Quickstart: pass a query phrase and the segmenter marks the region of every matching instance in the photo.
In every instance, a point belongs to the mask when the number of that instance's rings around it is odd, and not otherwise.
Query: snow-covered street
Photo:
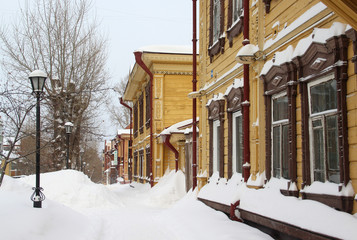
[[[175,173],[171,172],[164,176],[155,187],[150,189],[149,185],[135,183],[124,185],[117,184],[108,186],[93,183],[82,173],[71,170],[66,170],[57,172],[41,174],[41,185],[47,198],[43,203],[43,209],[33,208],[30,199],[32,192],[31,188],[35,183],[35,175],[18,179],[13,179],[6,176],[0,190],[0,202],[2,210],[0,214],[1,239],[15,240],[30,239],[45,239],[58,240],[63,239],[86,240],[153,239],[158,240],[181,239],[185,240],[194,239],[271,239],[269,236],[242,223],[231,221],[227,216],[208,207],[196,200],[196,192],[184,193],[184,177],[182,172]]]

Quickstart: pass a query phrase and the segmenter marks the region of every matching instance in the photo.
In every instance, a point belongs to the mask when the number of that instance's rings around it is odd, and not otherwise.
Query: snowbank
[[[84,173],[73,170],[63,170],[61,171],[41,174],[41,182],[40,186],[45,190],[43,192],[47,198],[59,202],[67,206],[71,206],[73,208],[88,208],[100,206],[102,208],[115,208],[122,205],[120,200],[117,195],[110,191],[104,185],[93,183]],[[31,186],[35,186],[35,175],[30,175],[19,180]]]

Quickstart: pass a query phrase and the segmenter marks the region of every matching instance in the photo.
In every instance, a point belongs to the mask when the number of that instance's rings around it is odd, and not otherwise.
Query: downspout
[[[193,118],[192,123],[193,127],[192,142],[192,173],[193,177],[192,188],[194,191],[197,185],[197,131],[197,121],[196,98],[193,98],[192,118]],[[196,46],[197,48],[197,30],[196,32],[197,25],[196,20],[197,22],[197,0],[192,0],[193,2],[193,40],[192,38],[193,46],[193,81],[192,79],[193,87],[193,92],[196,92],[197,88],[196,86],[197,82],[197,51]]]
[[[179,153],[177,150],[170,142],[171,135],[164,135],[164,143],[175,155],[175,170],[177,173],[178,169],[178,165]]]
[[[153,116],[152,112],[153,114],[152,108],[153,110],[153,93],[152,95],[153,89],[153,75],[142,59],[142,52],[138,51],[136,52],[134,52],[136,63],[149,75],[150,79],[150,159],[149,163],[150,163],[149,169],[150,171],[150,184],[152,188],[153,186],[153,175],[152,166],[153,142]]]
[[[249,115],[250,108],[249,95],[250,91],[249,80],[249,64],[243,64],[243,79],[244,83],[243,96],[243,101],[242,105],[243,109],[243,146],[244,162],[243,166],[244,176],[244,182],[247,182],[250,174],[250,134],[249,130],[250,125],[249,120],[250,122]],[[244,0],[243,5],[244,11],[243,34],[244,39],[243,41],[243,45],[246,45],[250,43],[249,38],[249,0]]]
[[[122,97],[120,97],[120,104],[129,109],[130,113],[130,140],[128,145],[129,153],[130,153],[129,156],[130,159],[128,160],[129,174],[129,178],[130,184],[132,181],[132,145],[132,126],[133,128],[132,119],[132,108],[123,101]]]

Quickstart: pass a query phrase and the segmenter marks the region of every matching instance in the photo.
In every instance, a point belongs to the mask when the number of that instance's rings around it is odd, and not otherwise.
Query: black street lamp
[[[34,202],[33,207],[37,208],[41,208],[42,206],[42,202],[45,198],[44,194],[42,192],[43,188],[40,187],[40,99],[41,95],[43,92],[43,90],[47,76],[45,73],[39,70],[36,70],[31,73],[30,72],[29,78],[31,82],[33,92],[36,97],[37,101],[36,106],[36,187],[33,188],[34,192],[31,197],[31,200]]]
[[[73,125],[71,122],[67,122],[65,123],[65,127],[67,138],[67,152],[66,165],[66,169],[69,169],[69,137],[72,131]]]

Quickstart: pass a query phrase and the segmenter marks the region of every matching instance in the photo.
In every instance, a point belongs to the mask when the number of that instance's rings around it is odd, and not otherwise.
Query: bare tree
[[[111,101],[106,104],[107,108],[107,110],[110,114],[111,118],[113,124],[118,125],[122,128],[125,128],[129,125],[130,121],[130,113],[129,109],[121,105],[118,105],[118,98],[123,96],[124,94],[127,82],[128,82],[129,76],[124,77],[126,78],[122,78],[120,82],[113,88],[115,92],[117,97],[115,102]]]
[[[5,136],[11,136],[6,143],[7,147],[6,151],[0,151],[0,159],[2,162],[0,172],[0,186],[1,186],[5,173],[7,166],[12,162],[14,162],[22,158],[16,146],[18,146],[22,138],[27,135],[22,130],[25,123],[26,118],[31,114],[31,111],[34,106],[34,101],[29,101],[30,94],[24,94],[20,89],[12,88],[7,84],[0,91],[0,113],[5,117],[4,120],[5,131],[4,132]],[[14,157],[15,153],[17,155]]]
[[[46,97],[43,102],[44,108],[44,138],[52,139],[52,162],[50,169],[55,170],[61,169],[64,163],[66,148],[66,138],[64,128],[65,122],[70,121],[74,126],[70,139],[70,157],[72,161],[72,166],[79,168],[79,150],[84,134],[97,134],[97,128],[95,118],[99,104],[103,102],[106,95],[104,93],[107,77],[105,66],[107,58],[106,47],[106,40],[98,33],[97,21],[89,21],[90,5],[87,0],[37,0],[37,3],[28,8],[23,9],[20,21],[8,29],[1,29],[0,34],[1,49],[3,55],[2,64],[5,70],[10,73],[16,83],[23,84],[19,79],[27,79],[28,74],[37,68],[46,72],[48,76],[46,87]]]

